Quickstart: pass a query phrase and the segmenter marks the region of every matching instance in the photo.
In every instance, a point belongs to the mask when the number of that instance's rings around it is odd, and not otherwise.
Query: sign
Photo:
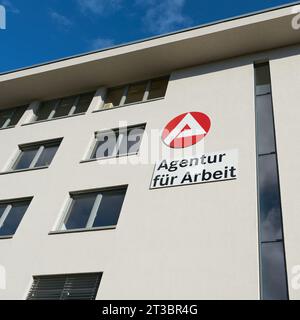
[[[151,183],[150,189],[154,189],[167,187],[189,185],[194,184],[228,180],[237,179],[238,173],[238,150],[229,150],[229,151],[209,153],[198,156],[176,160],[162,160],[156,163]]]
[[[162,139],[165,144],[171,148],[185,148],[193,145],[197,143],[204,138],[210,129],[211,123],[210,118],[206,114],[198,112],[189,112],[180,115],[175,118],[168,123],[164,129],[162,135]]]

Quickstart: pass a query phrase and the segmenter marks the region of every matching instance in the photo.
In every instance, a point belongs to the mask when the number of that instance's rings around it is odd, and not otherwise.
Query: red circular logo
[[[205,137],[209,131],[211,126],[211,122],[209,117],[206,114],[198,112],[187,112],[176,117],[167,124],[163,131],[162,135],[162,139],[165,144],[171,148],[184,148],[188,147],[197,143]]]

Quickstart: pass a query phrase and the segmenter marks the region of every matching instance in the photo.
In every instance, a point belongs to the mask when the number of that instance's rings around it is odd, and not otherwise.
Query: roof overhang
[[[47,99],[75,93],[99,87],[103,85],[110,86],[169,73],[174,70],[242,55],[293,45],[300,43],[300,31],[292,28],[291,22],[295,14],[290,6],[274,10],[234,19],[159,37],[113,48],[74,57],[0,75],[0,108],[25,104],[31,101]]]

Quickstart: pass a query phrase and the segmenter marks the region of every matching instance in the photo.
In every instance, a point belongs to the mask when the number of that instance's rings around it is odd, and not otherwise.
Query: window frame
[[[64,204],[60,214],[60,216],[52,231],[47,234],[52,235],[61,234],[76,233],[87,232],[105,230],[112,230],[116,229],[117,225],[104,226],[100,227],[81,228],[69,229],[62,229],[63,224],[66,222],[70,215],[71,211],[71,207],[74,200],[73,197],[84,195],[88,195],[92,193],[99,193],[107,191],[113,191],[124,190],[125,192],[124,198],[121,209],[119,215],[120,216],[128,189],[128,185],[119,185],[117,186],[105,187],[94,189],[83,190],[77,191],[72,191],[68,193],[68,197]],[[93,205],[95,205],[96,197]],[[90,215],[89,217],[88,221],[90,219]],[[93,211],[93,207],[91,211]]]
[[[5,217],[5,219],[4,220],[2,215],[0,218],[0,222],[1,220],[2,224],[0,227],[1,228],[3,224],[9,215],[12,208],[12,205],[16,203],[28,202],[28,205],[24,214],[16,229],[15,233],[10,235],[0,235],[0,240],[11,239],[13,238],[17,231],[33,199],[33,196],[29,196],[29,197],[16,198],[4,200],[0,200],[0,205],[7,205],[6,210],[5,208],[5,212],[10,205],[11,207]]]
[[[169,84],[170,79],[170,75],[166,75],[155,78],[153,78],[149,80],[144,80],[131,83],[114,87],[111,87],[107,88],[107,91],[102,105],[99,110],[96,110],[93,112],[110,110],[119,108],[132,105],[154,101],[164,99],[166,95],[168,87],[168,85],[167,86],[165,94],[163,97],[148,99],[150,92],[152,81],[154,81],[160,79],[168,79],[168,84]],[[136,85],[146,83],[146,88],[144,92],[143,99],[139,101],[130,103],[126,103],[127,98],[130,86]],[[111,108],[104,108],[106,104],[106,100],[110,89],[120,89],[123,88],[123,92],[122,96],[118,105],[114,106]]]
[[[138,155],[141,148],[142,143],[147,124],[148,123],[140,123],[142,124],[132,125],[125,127],[116,128],[99,131],[94,132],[94,136],[90,144],[90,146],[87,153],[85,157],[80,163],[90,162],[95,161],[108,159]],[[98,157],[92,158],[92,156],[97,146],[97,135],[100,134],[104,134],[108,132],[112,132],[112,131],[116,132],[117,131],[123,131],[119,135],[114,148],[114,154],[106,157]],[[122,139],[123,139],[125,135],[129,130],[135,128],[143,128],[144,132],[140,142],[139,149],[137,152],[132,152],[124,154],[118,154],[116,153],[120,150],[116,148],[117,144],[120,148],[121,142],[119,142],[120,135],[122,135]]]
[[[0,110],[0,115],[2,112],[9,111],[10,111],[10,114],[7,118],[5,122],[1,128],[0,126],[0,130],[3,130],[13,128],[19,123],[22,117],[28,108],[28,105],[22,105],[24,106],[12,107],[14,108]],[[18,109],[24,109],[24,110],[21,116],[15,125],[10,125],[11,121]]]
[[[58,145],[58,148],[56,152],[57,152],[63,140],[62,136],[61,138],[58,138],[49,140],[45,140],[32,143],[29,143],[18,145],[18,150],[9,167],[8,171],[4,172],[5,173],[11,173],[27,171],[36,170],[42,169],[51,167],[49,163],[49,165],[35,167],[36,164],[39,160],[46,146],[57,145]],[[18,169],[14,169],[14,168],[18,163],[24,151],[33,149],[35,147],[39,147],[28,168]]]
[[[82,115],[86,114],[86,113],[90,106],[95,96],[97,90],[93,90],[76,95],[72,95],[49,100],[41,101],[38,107],[36,112],[38,113],[39,108],[41,107],[43,103],[45,103],[53,101],[54,107],[52,107],[48,117],[49,118],[45,119],[38,120],[38,116],[36,113],[35,115],[31,122],[27,124],[29,124],[38,123],[55,120]],[[69,98],[73,98],[74,96],[74,102],[68,114],[59,117],[55,117],[56,110],[58,109],[62,101]],[[85,112],[75,113],[78,105],[82,96],[86,95],[88,94],[93,94],[92,100],[91,100],[90,104]]]

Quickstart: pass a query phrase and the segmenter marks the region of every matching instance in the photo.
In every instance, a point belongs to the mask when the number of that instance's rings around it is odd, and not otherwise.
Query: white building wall
[[[0,200],[30,196],[34,197],[13,239],[0,240],[0,264],[6,267],[7,275],[7,290],[0,290],[0,299],[21,299],[25,298],[34,275],[59,274],[104,271],[97,299],[259,299],[258,239],[255,149],[255,133],[253,68],[251,64],[240,64],[239,59],[232,62],[220,63],[178,71],[172,74],[165,99],[92,114],[92,106],[86,115],[22,126],[0,131],[0,170],[5,167],[9,158],[15,153],[19,144],[63,137],[61,145],[52,163],[48,169],[0,175]],[[100,162],[78,163],[83,159],[96,131],[119,126],[119,121],[127,120],[129,126],[147,122],[146,133],[153,129],[161,129],[175,116],[188,111],[199,111],[208,114],[212,121],[211,130],[205,140],[205,151],[210,152],[234,149],[239,149],[239,176],[237,180],[155,190],[148,189],[155,164],[125,165],[109,165],[107,159]],[[111,230],[52,235],[48,235],[62,213],[62,209],[70,191],[125,185],[129,185],[117,228]],[[147,141],[143,140],[140,157]],[[296,263],[296,259],[291,258],[290,263]]]
[[[278,57],[272,60],[270,64],[272,77],[273,99],[278,158],[282,205],[284,234],[286,251],[287,268],[289,279],[289,285],[290,299],[300,299],[300,234],[299,230],[300,222],[300,198],[298,194],[300,181],[299,161],[300,157],[300,136],[299,131],[300,107],[300,75],[299,71],[300,61],[300,56],[291,50],[283,57]]]

